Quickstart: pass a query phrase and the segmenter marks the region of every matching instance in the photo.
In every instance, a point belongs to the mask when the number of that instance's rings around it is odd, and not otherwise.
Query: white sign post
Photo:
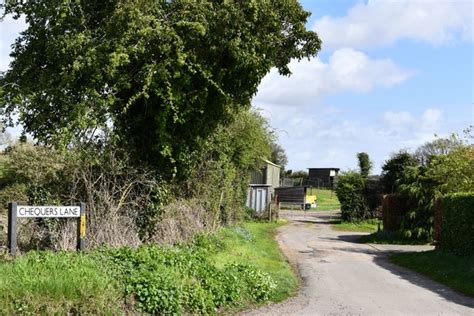
[[[16,255],[17,245],[17,231],[16,227],[17,223],[17,218],[77,218],[77,250],[83,250],[85,246],[85,236],[86,226],[85,209],[86,211],[85,203],[81,203],[76,206],[37,206],[19,205],[15,202],[13,202],[8,204],[8,245],[9,251],[12,256]]]

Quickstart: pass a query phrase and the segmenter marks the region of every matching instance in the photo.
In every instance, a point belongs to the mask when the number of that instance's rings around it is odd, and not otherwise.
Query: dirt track
[[[446,287],[415,273],[391,264],[386,258],[387,253],[395,251],[418,251],[427,250],[432,247],[426,246],[372,245],[353,243],[360,234],[333,231],[328,223],[330,212],[310,212],[306,215],[302,212],[294,212],[281,214],[291,222],[280,228],[277,238],[281,248],[290,260],[297,268],[302,278],[302,288],[297,296],[284,302],[262,307],[256,310],[243,313],[243,315],[474,315],[474,299],[458,294]]]

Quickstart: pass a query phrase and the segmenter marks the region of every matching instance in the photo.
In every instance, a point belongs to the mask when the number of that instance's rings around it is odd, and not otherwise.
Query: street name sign
[[[8,239],[7,241],[10,254],[14,256],[17,250],[17,219],[22,218],[77,218],[77,250],[83,250],[85,247],[86,223],[86,208],[85,203],[79,203],[79,205],[67,206],[37,206],[19,205],[15,201],[8,204]]]
[[[80,217],[80,206],[27,206],[17,205],[17,218],[53,218],[60,217],[65,218],[76,217]]]

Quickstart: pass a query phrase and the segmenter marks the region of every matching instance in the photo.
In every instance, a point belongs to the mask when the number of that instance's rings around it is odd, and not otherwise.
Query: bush
[[[369,210],[364,197],[365,182],[363,177],[359,173],[353,172],[348,172],[343,174],[339,177],[336,192],[338,198],[341,204],[341,216],[343,221],[353,221],[362,220],[370,217]]]
[[[209,259],[209,255],[216,252],[223,245],[217,238],[198,235],[193,244],[172,247],[144,246],[137,249],[128,248],[110,249],[102,249],[102,254],[110,263],[112,277],[122,283],[124,295],[132,297],[140,311],[153,314],[214,313],[220,308],[233,305],[239,302],[246,301],[259,302],[268,300],[276,286],[272,278],[267,274],[248,264],[233,263],[227,264],[221,268],[217,268]]]
[[[441,245],[442,249],[460,255],[467,256],[474,255],[474,195],[473,191],[468,193],[457,193],[446,195],[443,201],[443,213],[442,236]]]

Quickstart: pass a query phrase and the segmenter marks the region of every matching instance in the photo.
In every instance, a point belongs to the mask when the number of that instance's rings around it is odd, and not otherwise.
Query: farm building
[[[250,183],[247,196],[246,206],[253,209],[259,213],[266,211],[274,195],[275,189],[280,186],[280,173],[281,167],[267,160],[264,160],[264,166],[262,169],[251,172]]]
[[[337,184],[337,179],[340,168],[309,168],[308,179],[308,184],[313,186],[324,187],[333,187],[336,182]]]

